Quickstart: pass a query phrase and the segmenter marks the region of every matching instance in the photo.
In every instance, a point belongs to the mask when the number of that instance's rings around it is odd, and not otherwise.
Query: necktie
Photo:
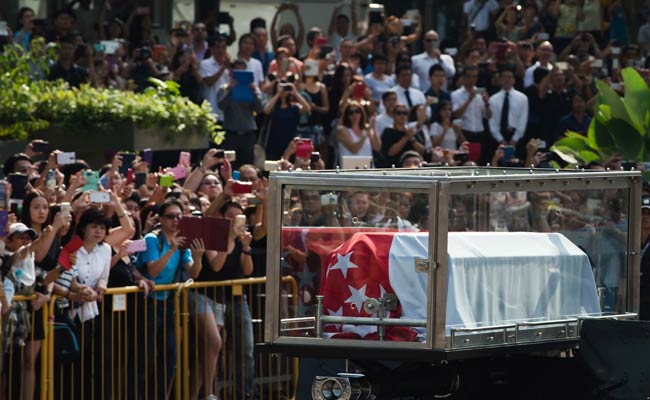
[[[509,126],[509,122],[508,118],[509,114],[509,92],[505,92],[505,94],[502,108],[501,113],[500,126],[502,134],[508,131]],[[505,139],[509,140],[509,137]]]
[[[413,107],[413,105],[412,101],[410,97],[409,89],[405,89],[405,95],[409,109]]]

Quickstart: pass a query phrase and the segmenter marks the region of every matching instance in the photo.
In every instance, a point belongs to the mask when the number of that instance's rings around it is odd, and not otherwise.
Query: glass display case
[[[267,275],[267,319],[264,338],[269,344],[327,349],[406,349],[451,352],[469,349],[508,347],[539,343],[565,344],[579,337],[581,321],[590,318],[635,318],[638,308],[640,213],[641,178],[638,172],[608,171],[567,171],[482,168],[453,168],[293,172],[271,173],[270,188]]]

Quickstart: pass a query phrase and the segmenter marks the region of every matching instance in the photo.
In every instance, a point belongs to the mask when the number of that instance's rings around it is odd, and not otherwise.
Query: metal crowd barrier
[[[260,400],[293,399],[297,385],[298,359],[282,356],[254,353],[251,364],[244,347],[263,340],[266,277],[216,282],[191,282],[156,286],[155,295],[167,295],[167,300],[144,296],[139,287],[110,288],[106,291],[103,302],[98,302],[98,316],[83,323],[70,318],[60,308],[61,298],[53,298],[43,306],[43,320],[45,335],[40,352],[40,366],[36,372],[39,399],[178,399],[205,398],[214,392],[222,400],[243,398],[247,383],[252,385],[250,392]],[[221,312],[219,330],[222,343],[210,388],[204,383],[208,354],[205,340],[208,326],[200,323],[197,317],[201,307],[211,311],[216,320],[217,312]],[[6,355],[6,371],[0,370],[0,376],[7,377],[0,384],[0,398],[6,393],[8,399],[21,398],[15,383],[24,380],[25,349],[11,345]],[[283,279],[283,292],[289,309],[297,310],[298,290],[296,282],[291,276]],[[249,327],[252,331],[252,342],[243,340],[246,321],[240,318],[246,307],[250,313]],[[61,334],[75,331],[79,351],[75,353],[69,335]],[[13,301],[29,301],[35,297],[14,296]],[[195,300],[199,295],[204,298],[200,301]],[[0,332],[0,343],[5,342]]]

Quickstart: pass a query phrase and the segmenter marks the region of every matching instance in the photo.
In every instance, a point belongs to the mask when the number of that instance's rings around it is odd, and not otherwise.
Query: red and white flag
[[[395,293],[390,279],[389,266],[389,258],[395,233],[388,233],[356,234],[330,254],[327,266],[324,270],[323,284],[320,292],[324,297],[324,314],[336,316],[360,316],[369,317],[362,307],[364,301],[369,298],[380,298],[386,293]],[[373,340],[378,340],[377,328],[373,326],[349,325],[341,325],[329,324],[324,327],[324,332],[331,338],[366,339]],[[386,332],[386,340],[399,341],[415,341],[417,337],[416,330],[406,327],[387,327]],[[401,307],[394,311],[389,313],[388,318],[399,318],[403,315]]]

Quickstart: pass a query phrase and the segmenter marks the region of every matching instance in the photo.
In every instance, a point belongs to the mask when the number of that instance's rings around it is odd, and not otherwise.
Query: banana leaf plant
[[[550,149],[571,166],[578,165],[583,165],[593,162],[602,162],[617,157],[623,160],[639,162],[650,161],[650,89],[647,84],[637,71],[631,68],[626,68],[621,71],[624,81],[625,93],[622,97],[603,81],[597,81],[598,96],[595,105],[595,112],[590,125],[587,136],[573,132],[567,131],[564,137],[556,142]]]

